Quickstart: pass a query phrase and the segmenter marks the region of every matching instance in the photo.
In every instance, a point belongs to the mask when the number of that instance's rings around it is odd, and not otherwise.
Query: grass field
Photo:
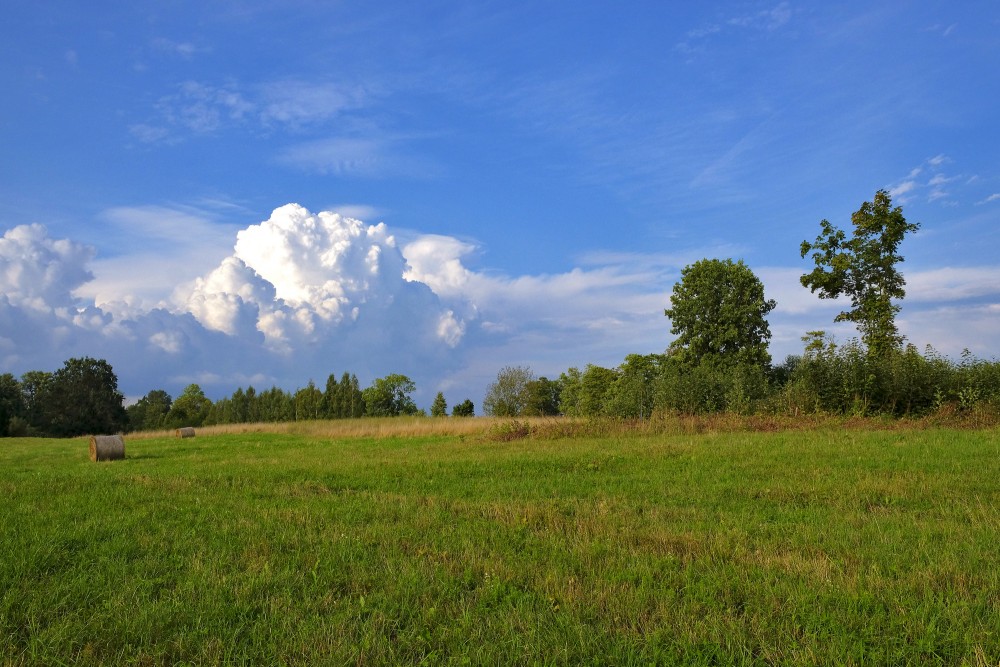
[[[329,429],[228,429],[184,440],[163,436],[128,439],[126,461],[92,463],[85,440],[0,439],[0,664],[70,664],[713,664],[1000,665],[1000,435],[999,431],[841,429],[834,425],[799,431],[604,435],[496,441],[467,425],[462,432],[359,426],[340,435]]]

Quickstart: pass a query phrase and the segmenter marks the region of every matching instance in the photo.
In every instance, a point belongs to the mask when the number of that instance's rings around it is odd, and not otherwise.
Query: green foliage
[[[323,399],[326,418],[336,419],[361,417],[365,412],[363,395],[356,376],[345,371],[338,382],[332,373],[328,378]]]
[[[651,416],[655,408],[655,385],[665,359],[663,355],[644,355],[630,354],[618,368],[611,391],[611,398],[607,401],[606,412],[611,416],[626,419],[645,419]]]
[[[62,368],[51,375],[36,399],[41,405],[41,422],[34,425],[46,433],[59,437],[69,437],[87,434],[104,434],[121,432],[127,429],[128,417],[123,404],[123,396],[118,390],[117,376],[108,362],[87,357],[68,359]]]
[[[523,415],[528,402],[528,386],[535,378],[530,368],[518,366],[507,366],[500,370],[495,381],[488,386],[483,402],[483,411],[487,416],[508,417],[514,417]]]
[[[126,408],[129,421],[129,429],[133,431],[157,430],[166,428],[168,414],[172,405],[172,398],[165,390],[152,390],[134,404]]]
[[[656,396],[656,404],[659,409],[689,414],[697,414],[723,411],[730,375],[726,369],[706,363],[691,367],[671,355],[665,362],[657,379]]]
[[[22,420],[25,413],[24,401],[20,384],[11,373],[0,374],[0,437],[6,437],[10,434],[10,420],[17,418]],[[19,424],[15,425],[20,428]]]
[[[559,405],[560,413],[567,416],[581,416],[580,403],[580,395],[582,387],[582,374],[577,367],[571,367],[565,372],[560,374],[558,381],[560,388],[560,401]]]
[[[902,339],[895,324],[895,316],[901,308],[891,300],[903,298],[905,281],[895,266],[905,260],[897,251],[905,235],[918,229],[920,224],[906,222],[901,207],[892,208],[890,195],[884,190],[878,190],[872,202],[864,202],[860,209],[852,215],[853,233],[851,238],[825,219],[821,221],[821,232],[813,243],[803,241],[799,250],[803,259],[809,252],[816,268],[801,277],[800,282],[822,298],[836,298],[843,295],[850,298],[853,309],[839,313],[834,321],[851,321],[858,326],[864,344],[876,357],[901,346]]]
[[[671,319],[671,333],[678,335],[670,345],[668,352],[689,367],[703,363],[726,366],[751,365],[768,366],[771,359],[766,347],[771,336],[766,317],[776,306],[775,301],[765,299],[763,284],[742,261],[704,259],[684,268],[680,281],[674,285],[670,308],[665,310],[665,315]]]
[[[529,381],[525,388],[526,396],[523,416],[553,416],[559,414],[560,394],[560,383],[544,377]]]
[[[873,356],[857,339],[838,345],[822,332],[811,332],[804,339],[807,343],[805,353],[795,366],[787,383],[778,391],[774,402],[793,414],[815,412],[849,415],[921,416],[952,406],[957,411],[968,411],[988,404],[1000,395],[1000,363],[977,360],[967,353],[958,365],[943,357],[928,346],[922,355],[912,344]]]
[[[349,418],[357,418],[365,415],[365,407],[363,394],[356,376],[345,371],[338,383],[332,374],[328,378],[324,399],[327,417],[332,419]]]
[[[447,404],[444,396],[442,392],[438,392],[432,404],[430,413],[432,417],[443,417],[447,416]]]
[[[310,380],[306,387],[300,389],[294,394],[295,417],[296,421],[311,420],[315,420],[325,417],[324,402],[324,394],[316,387],[314,382]]]
[[[618,375],[615,370],[588,364],[580,379],[580,384],[577,408],[580,416],[596,417],[609,415],[614,393],[615,385]]]
[[[412,380],[405,375],[397,374],[391,374],[383,378],[376,378],[371,386],[362,391],[367,416],[380,417],[418,414],[418,409],[410,395],[415,391],[416,387]]]
[[[474,404],[470,399],[466,399],[455,405],[452,410],[452,417],[474,417]]]
[[[187,427],[196,427],[204,424],[212,407],[212,402],[206,396],[198,384],[192,383],[185,388],[172,404],[166,420],[168,428]]]
[[[261,422],[279,422],[292,421],[294,417],[294,396],[273,385],[271,388],[260,393],[257,397],[257,411]]]
[[[53,377],[53,373],[42,371],[30,371],[22,375],[20,384],[22,392],[25,419],[31,427],[39,432],[44,433],[47,426],[45,422],[45,404],[46,396]]]

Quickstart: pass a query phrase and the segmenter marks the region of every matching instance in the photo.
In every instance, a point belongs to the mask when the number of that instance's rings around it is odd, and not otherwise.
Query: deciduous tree
[[[500,370],[495,381],[488,386],[483,402],[483,410],[486,415],[502,417],[514,417],[522,414],[527,403],[527,384],[535,379],[530,368],[519,366],[507,366]]]
[[[895,316],[901,308],[892,301],[905,297],[905,280],[895,266],[905,260],[898,252],[898,247],[907,233],[916,231],[920,224],[907,222],[900,207],[893,208],[890,195],[884,190],[878,190],[872,202],[866,202],[850,217],[854,228],[851,238],[825,219],[821,221],[821,232],[813,243],[803,241],[799,252],[804,259],[809,252],[816,268],[800,278],[802,285],[819,294],[820,298],[836,298],[843,295],[851,299],[852,308],[837,315],[834,321],[849,321],[857,324],[868,351],[878,356],[900,347],[903,340],[895,324]]]
[[[523,414],[530,416],[553,416],[559,414],[560,391],[560,384],[543,376],[526,384],[526,402]]]
[[[756,275],[741,261],[704,259],[684,268],[680,281],[674,285],[670,308],[665,310],[665,315],[671,319],[671,332],[678,336],[669,346],[668,352],[689,366],[708,362],[716,365],[729,366],[744,364],[767,366],[771,363],[767,347],[771,336],[766,316],[777,304],[765,298],[763,285]]]
[[[157,389],[149,392],[135,403],[126,409],[129,420],[130,430],[153,430],[165,428],[167,416],[172,405],[172,399],[166,391]]]
[[[40,397],[46,424],[45,430],[52,435],[68,437],[86,434],[117,433],[127,428],[128,419],[122,394],[118,390],[118,380],[110,364],[106,361],[86,357],[67,360],[62,368],[54,373],[44,392],[44,397]]]
[[[383,378],[376,378],[371,386],[367,388],[362,392],[367,415],[376,417],[389,416],[410,415],[417,414],[418,410],[410,395],[416,390],[414,382],[405,375],[397,374],[391,374]]]
[[[201,426],[205,421],[212,406],[212,401],[206,397],[199,385],[193,383],[188,385],[174,401],[168,414],[167,422],[170,427],[195,426]]]
[[[11,373],[0,374],[0,438],[10,435],[9,428],[10,420],[16,417],[19,418],[23,417],[24,407],[20,384]]]

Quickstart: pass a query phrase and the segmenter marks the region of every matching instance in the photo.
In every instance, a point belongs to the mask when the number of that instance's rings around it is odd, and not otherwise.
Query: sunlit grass
[[[1000,434],[926,428],[871,431],[818,424],[798,431],[734,431],[717,422],[684,423],[674,433],[646,434],[604,426],[608,434],[567,436],[570,422],[534,420],[536,437],[503,442],[490,434],[503,420],[427,420],[401,421],[200,429],[196,438],[128,438],[126,461],[90,463],[85,440],[0,440],[0,663],[11,664],[450,664],[997,664],[1000,659],[1000,484]],[[409,432],[427,421],[438,427],[476,425],[466,433]]]
[[[477,435],[483,433],[500,420],[486,417],[464,418],[393,417],[389,418],[372,418],[300,421],[295,422],[214,425],[197,428],[197,434],[203,436],[252,433],[294,434],[312,438],[405,437],[459,435]],[[175,430],[137,432],[129,435],[129,439],[156,439],[175,436]],[[533,419],[529,421],[540,422],[544,419]]]

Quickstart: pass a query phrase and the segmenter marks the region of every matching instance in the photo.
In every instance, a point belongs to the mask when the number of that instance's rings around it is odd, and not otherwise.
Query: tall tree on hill
[[[681,280],[674,285],[670,308],[665,310],[665,315],[671,319],[671,332],[678,336],[669,346],[668,353],[686,365],[691,366],[706,363],[727,367],[744,364],[770,366],[770,356],[767,346],[771,336],[766,316],[777,304],[765,298],[763,285],[751,269],[741,261],[735,263],[730,259],[703,259],[683,269]]]
[[[905,280],[895,266],[905,260],[897,252],[905,235],[918,229],[920,224],[907,222],[900,207],[893,208],[890,195],[884,190],[878,190],[872,202],[866,202],[850,217],[855,230],[849,240],[843,230],[838,229],[825,219],[821,221],[821,232],[813,243],[803,241],[800,250],[801,258],[810,253],[816,268],[800,278],[801,283],[822,298],[836,298],[843,295],[851,299],[852,308],[837,315],[834,321],[850,321],[857,325],[862,335],[862,340],[870,352],[878,356],[900,347],[903,340],[895,324],[895,316],[901,308],[891,300],[905,297]]]

